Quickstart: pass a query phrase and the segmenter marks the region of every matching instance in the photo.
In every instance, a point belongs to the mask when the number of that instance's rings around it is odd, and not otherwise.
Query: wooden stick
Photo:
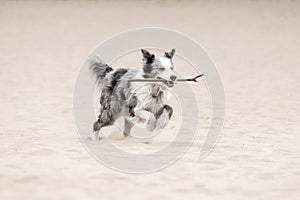
[[[169,80],[161,79],[129,79],[130,82],[164,82]],[[196,79],[201,77],[205,75],[204,74],[200,74],[192,78],[183,79],[179,79],[175,80],[178,82],[189,81],[197,82],[197,80]]]
[[[200,74],[196,76],[193,78],[183,79],[179,79],[176,81],[190,81],[197,82],[197,80],[196,79],[201,77],[205,75],[204,74]]]

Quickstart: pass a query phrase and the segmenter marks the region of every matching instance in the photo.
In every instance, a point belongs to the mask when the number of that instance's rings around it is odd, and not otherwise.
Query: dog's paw
[[[91,138],[90,138],[93,143],[94,143],[100,140],[99,135],[99,131],[93,131],[91,135]]]

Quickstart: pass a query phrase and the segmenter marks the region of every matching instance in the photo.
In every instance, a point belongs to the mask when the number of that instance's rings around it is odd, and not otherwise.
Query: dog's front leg
[[[155,129],[156,118],[155,118],[154,114],[146,110],[142,109],[135,109],[134,113],[134,117],[132,118],[132,122],[147,129],[147,130],[152,131]]]
[[[168,105],[164,105],[155,115],[156,119],[156,122],[154,131],[160,130],[161,129],[165,127],[168,123],[173,113],[173,109],[172,107]]]
[[[123,135],[126,136],[130,135],[131,130],[134,125],[131,121],[125,118],[124,123],[124,128]]]

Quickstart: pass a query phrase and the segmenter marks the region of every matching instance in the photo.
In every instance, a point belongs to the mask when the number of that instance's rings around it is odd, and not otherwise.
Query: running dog
[[[169,121],[173,113],[173,109],[167,103],[171,95],[170,89],[173,87],[177,79],[177,77],[174,71],[174,66],[172,60],[176,49],[173,49],[169,52],[165,52],[164,56],[158,57],[143,48],[141,51],[143,58],[143,64],[139,67],[135,69],[126,69],[122,68],[114,70],[97,57],[91,60],[90,65],[90,69],[92,73],[96,78],[97,84],[101,86],[100,105],[101,103],[100,113],[97,120],[93,126],[92,140],[95,141],[99,139],[99,132],[101,128],[112,125],[120,116],[124,117],[125,121],[123,135],[130,135],[131,128],[135,125],[146,128],[149,131],[156,131],[165,127]],[[130,79],[160,79],[160,82],[130,82]]]

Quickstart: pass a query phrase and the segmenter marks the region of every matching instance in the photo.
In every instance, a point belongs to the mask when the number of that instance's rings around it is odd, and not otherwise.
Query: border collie
[[[165,127],[171,118],[173,110],[167,103],[171,95],[170,87],[171,89],[178,78],[173,70],[174,66],[172,60],[176,49],[173,49],[169,52],[165,52],[164,56],[158,57],[144,49],[142,49],[143,63],[141,66],[135,69],[126,69],[122,68],[114,70],[109,66],[96,57],[90,61],[90,69],[92,73],[96,78],[98,85],[101,85],[101,91],[100,102],[101,106],[98,120],[94,123],[93,128],[92,140],[95,141],[99,139],[99,132],[102,127],[113,125],[116,120],[120,117],[124,117],[125,121],[123,135],[130,135],[131,128],[135,125],[145,128],[149,131],[156,131]],[[129,79],[160,79],[162,82],[130,82]]]

